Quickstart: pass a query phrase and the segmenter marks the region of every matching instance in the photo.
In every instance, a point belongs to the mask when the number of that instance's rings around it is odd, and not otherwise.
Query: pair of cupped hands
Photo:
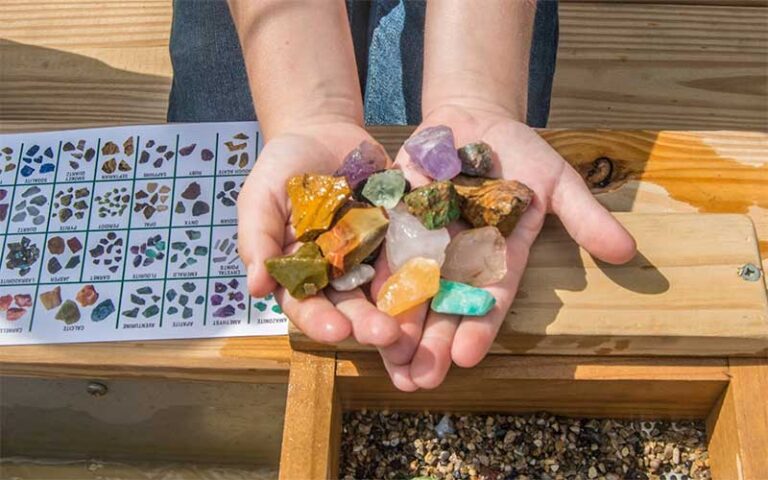
[[[635,255],[635,242],[628,232],[592,196],[579,174],[532,129],[501,110],[447,104],[426,114],[419,128],[445,124],[453,129],[457,146],[482,140],[492,146],[495,156],[491,177],[519,180],[529,186],[535,193],[533,201],[507,240],[507,274],[501,281],[485,288],[498,300],[495,307],[484,317],[463,317],[432,312],[427,302],[394,318],[376,309],[375,298],[384,281],[391,275],[383,250],[375,266],[377,272],[368,292],[358,289],[345,293],[328,288],[316,296],[299,301],[280,288],[276,292],[277,299],[290,320],[308,336],[319,342],[334,343],[352,336],[360,343],[377,347],[394,385],[404,391],[435,388],[443,381],[452,363],[460,367],[474,367],[487,354],[516,294],[533,243],[542,227],[547,212],[557,215],[573,239],[594,256],[608,263],[624,263]],[[303,121],[294,129],[271,138],[265,146],[238,199],[239,252],[248,270],[248,287],[251,294],[258,297],[266,295],[278,287],[264,267],[265,259],[296,250],[297,243],[290,224],[290,204],[286,191],[286,182],[290,177],[307,173],[332,174],[350,151],[363,141],[376,142],[360,125],[345,120]],[[429,179],[419,172],[409,160],[409,155],[401,148],[394,161],[414,187],[429,183]]]

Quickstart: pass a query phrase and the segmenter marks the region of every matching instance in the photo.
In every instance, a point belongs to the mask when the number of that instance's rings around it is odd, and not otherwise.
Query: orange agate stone
[[[377,305],[378,309],[392,316],[398,315],[427,301],[438,292],[440,285],[440,265],[434,260],[421,257],[416,257],[407,262],[391,276],[384,283],[377,297]]]

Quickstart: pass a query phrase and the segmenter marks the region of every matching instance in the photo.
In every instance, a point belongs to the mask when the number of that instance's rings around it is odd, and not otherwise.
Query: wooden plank
[[[562,3],[560,10],[560,39],[549,126],[555,128],[579,126],[579,128],[729,129],[766,130],[768,126],[768,111],[766,107],[768,59],[768,10],[764,8],[730,7],[687,5],[639,5],[617,2],[609,7],[602,3]]]
[[[758,129],[767,129],[765,70],[768,66],[768,11],[763,0],[645,0],[629,2],[564,2],[560,9],[560,48],[553,94],[551,127]],[[91,0],[49,0],[31,3],[24,0],[5,0],[0,3],[0,56],[3,66],[0,77],[0,131],[38,130],[132,123],[164,123],[172,70],[167,48],[172,14],[170,0],[99,1]]]
[[[768,443],[768,378],[768,359],[731,359],[729,368],[730,384],[706,420],[710,438],[709,449],[713,478],[762,479],[768,470],[768,458],[765,454],[765,448]]]
[[[341,431],[341,412],[335,385],[335,356],[331,354],[294,352],[292,356],[280,465],[280,479],[285,480],[301,479],[313,480],[317,479],[336,478],[338,466],[338,449]]]
[[[410,393],[399,392],[386,381],[386,373],[379,359],[374,355],[363,353],[338,353],[337,380],[343,408],[383,408],[413,410],[427,409],[452,411],[531,412],[544,410],[563,415],[657,418],[704,418],[728,383],[727,361],[712,359],[697,360],[676,358],[660,359],[544,356],[538,357],[523,357],[491,355],[473,369],[452,369],[444,383],[435,390]]]
[[[99,343],[60,345],[8,346],[0,348],[0,372],[5,376],[99,378],[159,378],[166,379],[260,383],[287,383],[291,349],[285,336],[273,337],[244,337],[213,339]]]
[[[744,281],[737,273],[740,265],[760,263],[753,226],[746,216],[686,214],[620,214],[619,218],[635,237],[640,252],[634,260],[623,266],[611,266],[597,262],[577,245],[557,222],[549,221],[534,246],[516,299],[492,346],[491,353],[530,354],[720,356],[733,355],[768,356],[768,303],[764,283]],[[290,334],[292,347],[306,350],[324,348],[293,328]],[[348,351],[367,349],[350,340],[330,348]]]
[[[709,450],[714,478],[723,478],[756,479],[763,478],[768,469],[768,458],[765,454],[768,441],[768,359],[731,359],[729,370],[731,382],[718,403],[707,419],[707,428],[709,432]]]

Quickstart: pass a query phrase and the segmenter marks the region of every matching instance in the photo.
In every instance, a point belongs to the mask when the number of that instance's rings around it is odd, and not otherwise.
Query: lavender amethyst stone
[[[223,297],[219,294],[215,294],[211,296],[211,303],[213,306],[217,306],[221,304],[223,300]]]
[[[386,154],[381,146],[364,140],[360,145],[350,152],[346,157],[342,165],[334,174],[336,176],[345,176],[348,184],[353,190],[363,181],[367,179],[371,174],[386,168]]]
[[[452,131],[448,126],[440,125],[423,129],[405,142],[404,147],[406,151],[410,156],[412,162],[425,174],[435,180],[448,180],[459,174],[461,170],[461,162],[456,150]]]

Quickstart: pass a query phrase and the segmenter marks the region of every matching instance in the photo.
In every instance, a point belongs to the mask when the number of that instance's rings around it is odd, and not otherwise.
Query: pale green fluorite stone
[[[431,303],[431,309],[436,312],[440,313],[469,316],[482,316],[488,313],[496,303],[496,299],[486,290],[461,283],[441,279],[439,291],[433,299]]]
[[[401,170],[391,169],[370,175],[362,191],[362,195],[374,205],[390,210],[395,207],[403,196],[405,191],[406,185],[405,179]]]

